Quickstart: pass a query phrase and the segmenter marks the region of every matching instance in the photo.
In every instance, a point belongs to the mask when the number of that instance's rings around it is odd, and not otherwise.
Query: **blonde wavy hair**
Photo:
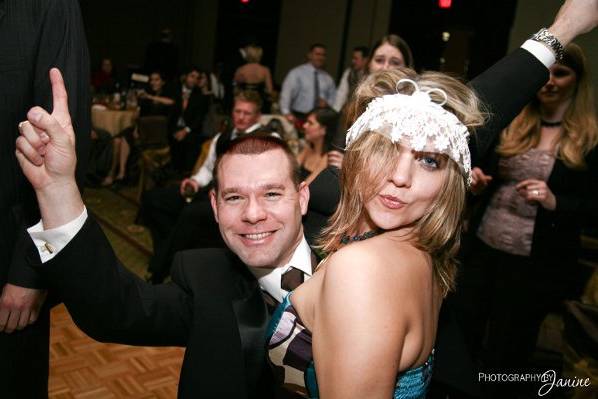
[[[341,247],[341,240],[344,236],[356,234],[360,223],[366,215],[365,204],[377,194],[384,183],[385,178],[393,173],[398,153],[398,144],[393,143],[385,135],[368,133],[361,136],[348,148],[344,158],[340,177],[341,193],[339,205],[320,236],[319,247],[324,253],[332,253]],[[448,169],[447,180],[438,196],[425,214],[414,223],[413,234],[414,242],[417,247],[431,255],[435,277],[444,294],[453,289],[457,263],[456,257],[460,242],[460,236],[466,191],[466,182],[457,164],[447,157]],[[438,72],[426,72],[420,75],[408,68],[376,72],[368,76],[357,88],[351,104],[347,107],[347,120],[351,123],[364,111],[371,100],[382,95],[397,93],[396,84],[401,78],[408,78],[416,81],[421,90],[440,88],[446,92],[449,101],[443,106],[455,115],[471,131],[484,123],[485,117],[481,104],[472,90],[456,79]],[[414,89],[409,85],[404,85],[400,92],[410,94]],[[431,92],[430,95],[434,100],[436,93]],[[443,98],[437,97],[439,103]]]
[[[588,65],[583,51],[580,46],[571,43],[565,47],[565,55],[561,64],[574,70],[577,80],[576,87],[569,106],[563,117],[562,126],[562,133],[557,142],[557,158],[563,161],[566,166],[573,169],[586,169],[585,157],[589,151],[598,144],[598,127],[593,96],[589,81]],[[540,101],[536,98],[522,110],[522,111],[502,133],[497,152],[501,157],[509,157],[527,152],[539,144],[541,135],[541,120]]]
[[[259,63],[261,60],[263,53],[263,51],[261,47],[253,45],[250,45],[245,48],[246,54],[246,61],[249,63]]]

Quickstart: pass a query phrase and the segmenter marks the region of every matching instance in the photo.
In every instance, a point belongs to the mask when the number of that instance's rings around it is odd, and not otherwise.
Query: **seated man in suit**
[[[261,98],[254,92],[242,92],[236,95],[231,117],[233,122],[233,129],[219,133],[212,139],[206,159],[197,173],[185,179],[177,186],[160,187],[146,192],[142,195],[140,214],[142,221],[150,230],[153,242],[154,254],[148,268],[148,279],[155,283],[161,283],[168,274],[173,252],[172,248],[177,244],[173,235],[175,228],[182,232],[179,236],[191,238],[198,236],[212,240],[209,246],[222,246],[218,233],[212,217],[208,197],[215,161],[218,155],[231,139],[246,133],[253,133],[261,127],[259,123],[261,104]],[[201,230],[193,229],[201,224]]]
[[[121,266],[97,223],[88,215],[74,180],[75,159],[73,130],[70,124],[65,91],[59,71],[55,69],[51,71],[55,107],[52,116],[37,106],[28,113],[29,121],[21,124],[21,136],[17,141],[17,159],[39,198],[42,221],[28,230],[35,244],[26,256],[32,266],[44,274],[51,289],[60,295],[78,326],[96,340],[136,345],[174,345],[187,347],[180,379],[179,396],[187,398],[221,397],[232,398],[266,398],[271,396],[272,385],[269,381],[264,354],[265,329],[269,318],[267,304],[272,297],[277,301],[312,273],[315,261],[303,235],[301,217],[306,212],[309,195],[308,187],[300,182],[297,163],[292,153],[283,141],[270,135],[247,135],[232,141],[215,162],[215,185],[210,194],[210,200],[224,240],[230,249],[197,250],[180,253],[175,260],[172,283],[154,286],[145,282]],[[269,293],[266,301],[260,287]]]
[[[171,115],[169,123],[171,157],[173,166],[177,172],[187,173],[191,170],[200,151],[202,142],[202,125],[210,104],[209,96],[203,94],[201,89],[197,85],[198,81],[203,73],[196,67],[191,67],[186,73],[183,81],[177,88],[175,100],[174,111]]]

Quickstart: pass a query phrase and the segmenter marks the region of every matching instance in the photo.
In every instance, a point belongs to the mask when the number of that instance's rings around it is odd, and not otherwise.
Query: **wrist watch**
[[[550,49],[554,54],[557,62],[561,62],[563,58],[564,54],[564,48],[559,40],[550,32],[545,28],[543,28],[533,35],[532,35],[530,39],[541,43]]]

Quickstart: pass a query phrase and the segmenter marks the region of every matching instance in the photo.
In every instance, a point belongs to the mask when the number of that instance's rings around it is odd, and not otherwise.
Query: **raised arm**
[[[548,52],[548,56],[543,57],[536,50],[533,55],[528,49],[520,48],[502,59],[490,68],[471,81],[472,86],[488,109],[489,117],[484,127],[479,129],[470,142],[473,163],[484,157],[492,145],[498,133],[507,126],[526,104],[532,100],[537,92],[548,80],[548,68],[555,60],[554,55],[540,44],[539,52]],[[598,0],[567,0],[560,9],[553,23],[548,29],[565,46],[579,35],[591,31],[598,23]],[[533,49],[524,45],[525,48]]]
[[[27,115],[28,120],[20,125],[21,136],[17,140],[16,156],[25,175],[35,190],[42,217],[41,224],[31,234],[34,239],[49,231],[61,237],[56,246],[40,245],[31,248],[28,257],[29,261],[45,273],[50,285],[64,301],[75,320],[89,335],[99,340],[135,344],[170,345],[184,345],[191,313],[186,294],[176,285],[153,287],[139,279],[120,265],[99,227],[91,220],[85,220],[86,212],[75,181],[75,139],[68,108],[67,95],[60,72],[53,68],[50,72],[54,108],[52,114],[39,107],[32,108]],[[45,252],[37,251],[40,246],[45,248]],[[40,265],[40,258],[47,261]]]

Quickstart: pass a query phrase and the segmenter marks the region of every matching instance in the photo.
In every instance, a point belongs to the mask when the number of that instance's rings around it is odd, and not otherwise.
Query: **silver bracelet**
[[[539,42],[543,44],[551,50],[554,54],[557,62],[561,62],[563,58],[564,54],[564,48],[559,40],[550,32],[545,28],[541,28],[538,32],[531,36],[531,40]]]

